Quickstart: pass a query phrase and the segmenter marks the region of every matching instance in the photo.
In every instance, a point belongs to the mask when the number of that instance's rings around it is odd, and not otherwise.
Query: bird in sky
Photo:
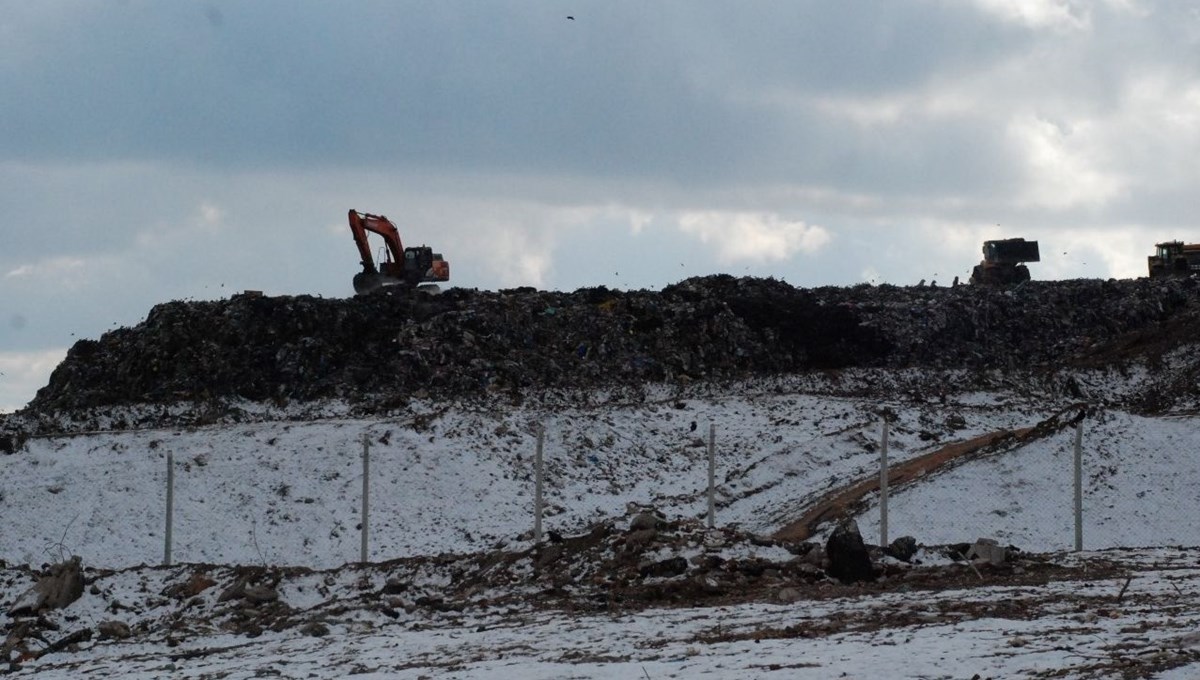
[[[574,21],[576,17],[568,15],[566,18],[569,20]]]

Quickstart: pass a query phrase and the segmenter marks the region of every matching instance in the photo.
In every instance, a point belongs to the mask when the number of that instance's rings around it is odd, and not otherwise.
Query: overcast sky
[[[585,286],[656,289],[689,276],[721,273],[775,276],[802,287],[967,278],[985,238],[1020,236],[1040,241],[1043,261],[1030,267],[1036,279],[1139,276],[1156,240],[1200,240],[1200,12],[1194,2],[1159,0],[534,1],[160,2],[148,0],[0,0],[0,411],[22,407],[75,340],[140,322],[154,304],[177,299],[218,299],[248,288],[279,295],[349,296],[358,260],[345,219],[348,208],[388,215],[409,244],[427,243],[450,259],[453,285],[486,289],[527,285],[566,291]]]

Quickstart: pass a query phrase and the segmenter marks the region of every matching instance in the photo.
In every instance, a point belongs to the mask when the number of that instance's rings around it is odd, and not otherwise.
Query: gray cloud
[[[764,103],[759,94],[876,93],[919,87],[945,68],[964,71],[1028,40],[962,11],[881,1],[869,3],[663,3],[592,3],[571,23],[553,3],[342,3],[335,5],[267,2],[208,5],[146,3],[82,4],[56,22],[39,22],[18,46],[25,67],[7,70],[2,84],[24,104],[0,121],[16,158],[90,160],[118,158],[257,168],[342,165],[514,171],[726,181],[752,173],[779,174],[812,166],[788,162],[789,157],[825,158],[818,150],[836,140],[855,141],[837,124],[793,107]],[[804,145],[780,154],[780,136]]]
[[[24,105],[0,121],[0,133],[13,142],[12,157],[29,161],[121,159],[248,169],[373,168],[442,173],[487,172],[639,179],[707,187],[766,182],[823,184],[899,194],[956,194],[996,187],[1001,193],[1016,181],[1005,128],[1014,106],[1029,104],[1053,118],[1117,106],[1128,69],[1178,56],[1164,53],[1160,38],[1184,35],[1179,17],[1117,13],[1098,4],[1088,31],[1066,35],[999,20],[968,3],[878,2],[863,3],[588,3],[568,23],[556,3],[253,3],[80,5],[56,22],[40,22],[14,50],[30,51],[20,61],[37,69],[8,69],[2,84]],[[932,115],[910,107],[897,119],[864,126],[828,103],[856,101],[860,112],[906,96],[931,99],[945,91],[974,99],[967,110]]]

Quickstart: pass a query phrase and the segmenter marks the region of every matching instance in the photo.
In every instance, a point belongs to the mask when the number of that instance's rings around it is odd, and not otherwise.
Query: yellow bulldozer
[[[1156,253],[1148,257],[1148,269],[1150,278],[1159,278],[1185,276],[1200,273],[1200,244],[1185,244],[1181,241],[1171,241],[1156,244]]]
[[[979,285],[1005,285],[1022,283],[1030,280],[1030,271],[1024,263],[1040,261],[1038,241],[1027,241],[1023,238],[1000,239],[983,242],[983,260],[974,267],[970,282]]]

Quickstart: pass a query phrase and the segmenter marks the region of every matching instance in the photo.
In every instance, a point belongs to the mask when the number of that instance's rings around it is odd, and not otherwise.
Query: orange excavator
[[[351,208],[348,216],[350,228],[361,257],[363,271],[354,276],[353,285],[357,294],[364,295],[386,286],[399,285],[412,288],[437,290],[436,286],[421,285],[449,281],[449,264],[440,253],[434,253],[428,245],[404,248],[397,227],[385,216],[361,213]],[[386,248],[381,261],[376,265],[368,238],[368,232],[383,236]]]

